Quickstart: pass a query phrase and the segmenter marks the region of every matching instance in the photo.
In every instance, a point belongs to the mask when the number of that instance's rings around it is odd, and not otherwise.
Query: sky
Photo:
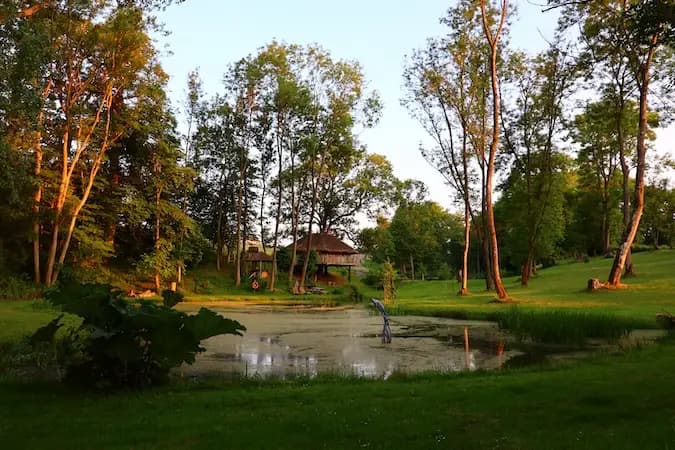
[[[400,104],[402,93],[402,75],[405,58],[414,49],[423,47],[427,38],[442,35],[447,31],[438,21],[455,2],[451,0],[343,0],[337,1],[299,0],[187,0],[181,4],[171,6],[158,16],[170,35],[158,38],[163,66],[171,78],[168,86],[173,104],[177,107],[184,102],[188,72],[198,67],[207,97],[222,91],[222,78],[229,64],[257,50],[273,40],[300,45],[315,43],[330,51],[335,59],[357,60],[361,64],[370,88],[378,91],[384,104],[381,120],[375,128],[363,132],[359,138],[371,152],[383,154],[392,162],[395,175],[401,179],[412,178],[424,181],[429,188],[431,198],[447,208],[452,208],[452,193],[435,170],[426,163],[419,151],[420,142],[429,142],[425,132]],[[510,34],[511,46],[533,53],[543,50],[553,33],[557,18],[554,12],[543,13],[537,4],[544,1],[512,0],[519,11]],[[658,130],[656,146],[658,152],[671,151],[675,137],[675,125],[665,130]]]

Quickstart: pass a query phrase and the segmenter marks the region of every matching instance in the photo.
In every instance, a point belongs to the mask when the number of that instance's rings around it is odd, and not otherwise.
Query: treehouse
[[[272,256],[260,251],[257,246],[250,246],[244,254],[243,259],[247,273],[255,271],[262,274],[266,270],[270,268],[273,260]],[[266,276],[262,277],[266,279]]]
[[[333,235],[328,233],[312,234],[310,250],[314,250],[317,255],[317,274],[328,274],[328,266],[339,267],[347,267],[349,270],[349,275],[351,275],[351,267],[359,265],[361,261],[361,256],[359,252]],[[304,237],[297,241],[297,252],[299,259],[303,258],[307,247],[307,237]]]

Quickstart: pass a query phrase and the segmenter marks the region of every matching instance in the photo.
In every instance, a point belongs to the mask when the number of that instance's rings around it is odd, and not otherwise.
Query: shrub
[[[163,303],[165,307],[171,308],[177,304],[183,301],[184,296],[181,292],[169,290],[162,290]]]
[[[444,262],[439,265],[437,270],[436,272],[436,276],[441,280],[450,280],[454,279],[454,275],[452,270],[451,267],[446,263]]]
[[[277,257],[277,267],[280,272],[286,272],[289,270],[291,262],[291,250],[286,247],[282,247],[277,250],[276,259]]]
[[[384,290],[383,299],[384,304],[392,303],[395,299],[396,295],[396,272],[393,267],[393,266],[388,259],[383,265],[382,278],[383,292]]]
[[[60,343],[59,363],[65,370],[65,381],[73,384],[100,387],[140,387],[152,385],[166,380],[170,369],[185,363],[193,363],[197,353],[204,351],[200,344],[201,340],[220,334],[239,334],[246,329],[239,323],[221,316],[203,307],[196,315],[188,315],[167,307],[144,302],[139,305],[132,305],[124,301],[122,292],[114,290],[109,284],[63,284],[59,289],[48,292],[47,299],[66,313],[74,314],[82,318],[81,326],[71,331]],[[37,331],[30,340],[35,347],[46,342],[54,343],[56,332],[61,326],[61,316]],[[169,298],[177,300],[173,292]]]
[[[371,287],[379,290],[383,290],[382,278],[383,280],[383,274],[382,269],[371,269],[362,279],[363,283]]]
[[[31,282],[21,277],[8,275],[4,276],[0,276],[0,299],[6,299],[19,300],[40,298],[42,295],[41,289]]]
[[[346,290],[345,297],[348,301],[355,303],[359,303],[363,301],[364,297],[360,291],[357,286],[351,284],[346,286]]]

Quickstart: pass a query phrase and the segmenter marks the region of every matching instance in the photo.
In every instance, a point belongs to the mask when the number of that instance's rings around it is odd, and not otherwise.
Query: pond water
[[[185,365],[178,370],[184,376],[240,374],[246,376],[314,376],[320,373],[386,378],[395,372],[413,373],[432,370],[447,372],[482,369],[495,369],[505,365],[524,364],[541,361],[546,352],[530,348],[526,350],[491,322],[469,321],[417,316],[395,316],[390,321],[393,337],[392,344],[381,344],[382,318],[371,310],[363,308],[331,309],[314,309],[253,307],[249,309],[210,307],[224,316],[237,320],[248,328],[243,336],[217,336],[202,342],[207,351],[199,355],[194,365]],[[180,308],[185,311],[198,310],[197,306],[185,305]],[[466,349],[465,328],[468,345]]]

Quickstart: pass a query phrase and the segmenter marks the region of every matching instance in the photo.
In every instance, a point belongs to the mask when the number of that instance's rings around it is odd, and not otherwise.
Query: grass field
[[[573,263],[561,265],[539,271],[539,275],[533,278],[527,288],[520,287],[518,277],[506,278],[505,285],[508,293],[521,309],[541,311],[560,310],[614,315],[653,324],[656,314],[669,311],[675,313],[675,251],[663,250],[656,252],[637,253],[633,257],[638,276],[624,279],[627,289],[603,290],[591,293],[584,289],[589,278],[606,279],[612,260],[595,258],[588,263]],[[505,306],[489,302],[495,298],[494,293],[485,291],[483,280],[470,280],[471,297],[459,297],[455,295],[458,289],[457,282],[449,281],[406,282],[401,285],[397,294],[396,308],[402,313],[447,314],[451,311],[461,311],[467,314],[483,314],[503,310]],[[378,293],[368,290],[367,295]]]
[[[569,263],[542,270],[530,282],[530,287],[521,288],[518,277],[505,278],[507,292],[522,310],[555,310],[576,311],[614,315],[645,323],[653,323],[655,314],[670,311],[675,313],[675,251],[668,250],[636,253],[633,257],[638,276],[624,279],[627,288],[610,291],[602,290],[592,293],[586,292],[585,288],[588,278],[606,279],[612,259],[595,258],[586,263]],[[459,287],[456,281],[406,281],[399,285],[394,313],[445,314],[459,311],[477,317],[483,317],[487,314],[505,310],[504,305],[489,303],[495,298],[493,293],[485,291],[484,280],[470,280],[471,297],[459,297],[455,295]],[[259,303],[306,304],[343,301],[344,294],[338,289],[327,295],[294,296],[282,288],[273,294],[263,292],[253,293],[248,286],[236,288],[231,280],[214,271],[200,271],[197,283],[204,283],[209,287],[207,292],[194,295],[189,288],[186,292],[186,300],[195,302],[230,301],[243,301]],[[381,297],[381,292],[371,288],[356,280],[355,284],[366,298]]]
[[[339,379],[181,383],[141,393],[96,394],[69,390],[59,385],[0,382],[0,449],[206,449],[221,448],[318,449],[391,448],[414,449],[452,448],[469,449],[672,449],[675,445],[675,355],[672,344],[633,351],[624,356],[605,356],[577,365],[553,369],[448,376],[432,375],[417,378],[382,381]]]

